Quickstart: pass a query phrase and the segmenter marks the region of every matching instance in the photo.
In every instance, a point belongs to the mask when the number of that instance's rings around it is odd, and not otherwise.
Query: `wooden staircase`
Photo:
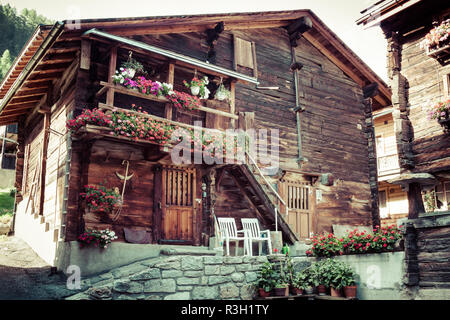
[[[227,166],[227,170],[233,178],[237,185],[251,203],[260,218],[272,224],[273,226],[272,230],[278,229],[278,230],[282,231],[283,241],[293,243],[298,240],[296,235],[285,220],[282,214],[280,214],[280,208],[278,204],[278,195],[265,181],[259,170],[253,164],[243,164],[241,165],[233,165]]]

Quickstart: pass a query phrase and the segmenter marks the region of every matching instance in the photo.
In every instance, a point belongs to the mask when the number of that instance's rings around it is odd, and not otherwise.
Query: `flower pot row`
[[[319,295],[330,295],[334,297],[356,298],[357,292],[357,285],[350,286],[346,286],[340,289],[336,289],[332,287],[329,288],[324,285],[319,285],[316,287],[310,287],[305,289],[301,288],[297,288],[292,286],[288,286],[280,288],[274,288],[271,290],[266,292],[264,288],[258,288],[258,292],[260,297],[280,296],[299,295],[305,295],[317,293]]]
[[[257,285],[259,289],[259,293],[261,297],[272,296],[288,296],[290,291],[294,295],[304,294],[302,293],[311,294],[315,292],[320,295],[344,296],[348,298],[356,298],[355,274],[353,270],[349,265],[342,261],[329,258],[324,260],[317,261],[310,266],[300,271],[294,271],[294,266],[289,256],[284,262],[280,261],[278,264],[267,262],[263,265],[259,273]]]

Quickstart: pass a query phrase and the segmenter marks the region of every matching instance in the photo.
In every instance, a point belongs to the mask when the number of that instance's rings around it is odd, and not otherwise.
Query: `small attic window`
[[[245,40],[234,35],[233,37],[234,51],[234,69],[239,72],[247,73],[251,73],[257,79],[257,71],[256,54],[255,43],[251,41]]]

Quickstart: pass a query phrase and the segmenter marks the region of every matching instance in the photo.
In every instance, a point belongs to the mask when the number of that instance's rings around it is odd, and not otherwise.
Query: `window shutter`
[[[241,67],[253,70],[253,76],[257,78],[257,73],[256,52],[255,43],[251,41],[244,40],[234,35],[233,37],[234,49],[234,68],[236,71],[240,71],[239,68]]]

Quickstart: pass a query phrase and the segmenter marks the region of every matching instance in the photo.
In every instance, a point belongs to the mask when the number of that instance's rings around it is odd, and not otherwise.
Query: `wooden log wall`
[[[300,102],[306,109],[301,116],[303,154],[309,161],[302,167],[303,171],[326,173],[332,173],[335,178],[335,185],[330,187],[319,185],[323,194],[322,201],[317,204],[317,232],[326,230],[331,232],[331,223],[366,224],[371,225],[371,213],[368,161],[368,142],[364,126],[365,118],[362,91],[360,87],[305,39],[300,39],[296,52],[296,59],[305,65],[300,72],[300,81],[302,88]],[[280,157],[280,167],[285,168],[299,168],[296,160],[298,156],[297,143],[296,118],[293,109],[295,105],[294,78],[289,69],[292,58],[287,32],[283,29],[256,29],[221,33],[216,45],[216,64],[233,70],[233,35],[255,43],[258,78],[261,86],[278,86],[280,90],[257,90],[254,85],[236,83],[236,112],[255,112],[255,129],[279,129]],[[135,36],[136,39],[153,45],[204,60],[207,52],[204,35],[196,33],[168,34],[156,36]]]
[[[449,135],[444,133],[442,126],[438,124],[436,120],[428,120],[428,111],[432,104],[442,100],[446,97],[444,86],[444,79],[450,72],[450,65],[443,66],[436,60],[426,55],[425,50],[420,48],[419,43],[430,29],[426,28],[423,32],[418,32],[408,37],[401,39],[401,73],[407,80],[408,86],[407,93],[410,113],[409,118],[411,122],[414,139],[412,148],[413,150],[415,167],[414,171],[419,172],[436,172],[446,170],[450,170],[450,142]]]
[[[394,115],[397,137],[397,146],[400,158],[401,167],[405,170],[411,169],[415,172],[423,172],[436,173],[450,170],[450,140],[436,120],[428,120],[428,111],[433,104],[448,97],[445,87],[446,77],[450,72],[450,64],[442,65],[434,58],[427,56],[425,49],[420,48],[419,44],[433,27],[433,22],[438,21],[446,10],[439,1],[422,3],[401,12],[385,22],[381,26],[388,42],[388,74],[392,91],[392,101],[395,110]]]
[[[104,229],[108,228],[115,231],[120,240],[124,241],[123,227],[132,228],[138,230],[152,231],[153,195],[154,172],[152,163],[144,160],[144,154],[142,149],[131,145],[118,142],[111,142],[100,140],[93,143],[86,175],[86,184],[100,185],[101,184],[108,189],[118,188],[119,192],[122,193],[123,182],[116,173],[125,176],[126,165],[121,162],[126,159],[129,160],[129,168],[128,175],[133,174],[133,177],[127,181],[124,196],[124,204],[121,212],[116,221],[113,220],[114,214],[87,213],[83,215],[86,229]]]

